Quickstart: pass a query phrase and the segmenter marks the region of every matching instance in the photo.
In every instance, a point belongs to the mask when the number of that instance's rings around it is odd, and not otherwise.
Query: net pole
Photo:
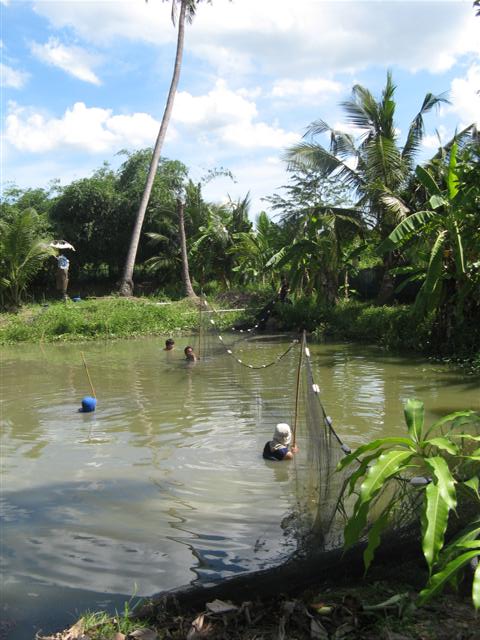
[[[305,343],[305,331],[304,329],[300,346],[300,353],[297,372],[296,386],[295,405],[293,425],[293,446],[296,446],[296,435],[298,420],[299,397],[300,395],[300,379],[303,360],[303,355]]]
[[[200,360],[201,356],[201,345],[202,325],[202,314],[203,298],[200,298],[199,311],[199,329],[198,348],[198,352],[197,356]]]
[[[96,398],[96,394],[91,380],[86,361],[83,352],[81,352],[81,354],[83,362],[86,372],[87,376],[91,389],[93,397]]]

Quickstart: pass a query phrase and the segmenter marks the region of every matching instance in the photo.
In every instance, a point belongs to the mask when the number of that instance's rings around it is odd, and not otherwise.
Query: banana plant
[[[450,149],[449,160],[446,172],[444,189],[439,185],[430,171],[420,166],[416,167],[416,177],[429,195],[428,203],[431,208],[413,213],[400,222],[378,249],[380,255],[403,247],[428,237],[430,245],[428,260],[423,276],[423,283],[415,302],[416,310],[421,314],[435,310],[445,299],[447,281],[453,279],[456,285],[454,289],[457,296],[457,307],[461,308],[461,302],[467,289],[465,257],[465,236],[463,228],[466,214],[464,203],[464,191],[459,189],[457,164],[458,146],[455,142]],[[410,279],[418,279],[419,275],[416,271]]]
[[[420,507],[422,549],[429,571],[429,581],[420,594],[418,602],[423,604],[442,590],[445,585],[454,581],[471,560],[480,556],[480,497],[479,486],[480,464],[480,414],[473,411],[460,411],[446,415],[428,428],[424,427],[424,403],[415,399],[408,399],[404,411],[408,432],[408,436],[381,438],[361,446],[344,458],[336,470],[344,472],[348,468],[352,469],[345,486],[343,500],[345,504],[354,496],[353,514],[347,520],[344,531],[344,547],[349,548],[367,534],[367,543],[364,553],[365,571],[369,568],[384,532],[399,522],[407,504]],[[457,515],[457,507],[464,505],[464,500],[474,503],[476,515],[454,538],[446,542],[447,527]],[[480,608],[480,570],[477,565],[472,586],[472,600],[475,607]]]

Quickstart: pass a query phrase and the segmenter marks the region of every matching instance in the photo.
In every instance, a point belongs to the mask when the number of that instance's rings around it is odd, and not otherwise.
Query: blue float
[[[96,406],[97,402],[96,398],[90,396],[86,396],[81,400],[82,408],[79,410],[82,412],[91,412],[95,411]]]

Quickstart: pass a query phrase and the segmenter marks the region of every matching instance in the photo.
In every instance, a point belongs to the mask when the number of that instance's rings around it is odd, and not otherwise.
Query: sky
[[[471,0],[368,0],[217,0],[200,2],[193,23],[186,27],[184,57],[180,82],[162,156],[186,163],[193,181],[201,180],[209,171],[223,167],[235,178],[219,177],[205,184],[204,197],[217,203],[251,194],[251,219],[269,205],[263,200],[288,182],[284,150],[301,139],[310,123],[320,118],[336,128],[347,129],[340,102],[349,99],[352,87],[359,82],[379,98],[389,69],[396,85],[398,135],[401,142],[426,93],[446,94],[450,102],[426,116],[426,134],[419,160],[428,158],[460,128],[480,120],[480,17],[476,17]],[[176,35],[170,16],[171,2],[149,0],[0,0],[1,20],[1,187],[14,183],[22,188],[46,187],[57,178],[63,185],[90,176],[107,161],[115,170],[126,158],[118,151],[153,147],[162,117],[174,62]]]

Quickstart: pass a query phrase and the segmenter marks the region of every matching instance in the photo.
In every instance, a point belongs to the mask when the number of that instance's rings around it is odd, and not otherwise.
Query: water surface
[[[296,509],[299,488],[297,470],[302,465],[302,450],[295,464],[263,462],[260,453],[276,422],[292,420],[298,350],[293,350],[274,367],[255,371],[238,365],[227,353],[189,365],[182,358],[183,343],[180,339],[174,352],[164,352],[158,339],[139,340],[76,345],[17,346],[2,350],[1,375],[2,473],[2,591],[6,636],[12,640],[31,638],[39,627],[48,633],[71,623],[81,610],[119,607],[134,593],[141,597],[196,581],[207,584],[232,575],[275,563],[293,551],[296,542],[286,534],[281,522]],[[340,437],[352,447],[373,437],[403,433],[402,400],[415,396],[425,400],[428,421],[455,410],[480,407],[478,380],[420,359],[385,356],[379,349],[347,345],[315,345],[311,347],[314,370],[324,404]],[[289,337],[272,340],[252,341],[236,348],[241,359],[256,364],[273,360],[288,347]],[[80,351],[84,352],[98,401],[96,413],[78,413],[81,397],[92,394]],[[300,447],[307,445],[299,434]]]

